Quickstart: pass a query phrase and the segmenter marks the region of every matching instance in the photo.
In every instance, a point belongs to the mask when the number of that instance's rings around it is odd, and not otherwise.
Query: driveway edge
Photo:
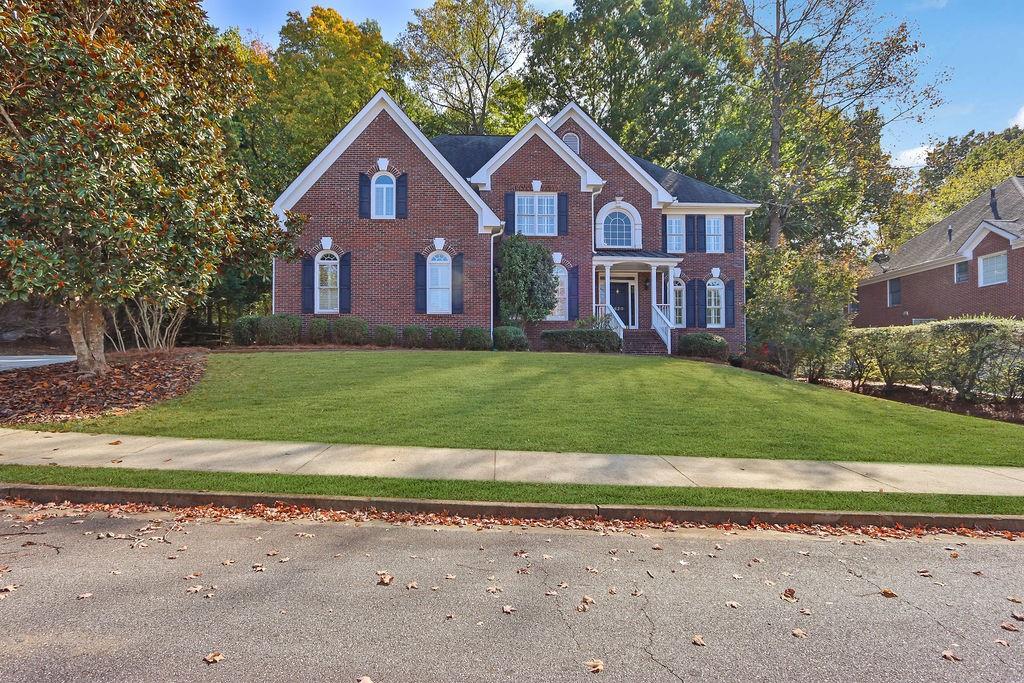
[[[513,519],[601,518],[607,520],[630,521],[643,518],[648,521],[715,525],[726,524],[748,525],[752,523],[818,525],[862,527],[869,526],[886,527],[955,529],[966,528],[993,531],[1024,532],[1024,516],[1008,515],[957,515],[918,513],[858,512],[807,510],[720,508],[697,508],[691,507],[464,501],[203,491],[34,485],[0,483],[0,499],[23,499],[39,503],[112,504],[132,503],[174,507],[213,506],[247,508],[257,505],[272,506],[279,502],[289,505],[351,512],[374,510],[379,512],[421,514],[445,514],[471,518],[482,517]]]

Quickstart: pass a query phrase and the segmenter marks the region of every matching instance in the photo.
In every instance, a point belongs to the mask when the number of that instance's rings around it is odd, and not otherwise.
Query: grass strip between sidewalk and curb
[[[480,481],[407,479],[372,477],[107,468],[21,465],[0,465],[0,482],[58,486],[104,487],[274,494],[346,496],[434,500],[527,503],[666,506],[709,508],[735,508],[938,514],[1024,515],[1024,497],[1011,496],[787,490],[733,488],[672,487],[577,484],[552,484]]]

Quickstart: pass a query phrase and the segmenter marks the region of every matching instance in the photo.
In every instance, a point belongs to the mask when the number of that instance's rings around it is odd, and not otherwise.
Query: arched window
[[[450,314],[452,310],[452,263],[451,258],[445,251],[436,251],[430,255],[427,261],[427,314]]]
[[[679,279],[675,279],[672,284],[674,297],[673,302],[673,324],[683,327],[686,325],[685,314],[685,284],[683,280]]]
[[[372,183],[371,206],[371,218],[386,219],[395,218],[395,178],[390,174],[383,171],[373,176]]]
[[[709,328],[720,328],[724,327],[724,283],[719,278],[712,278],[706,282],[706,326]]]
[[[634,206],[618,198],[614,201],[604,205],[597,213],[595,224],[596,234],[596,247],[601,248],[642,248],[641,225],[642,221],[640,213]]]
[[[339,313],[339,258],[334,252],[324,251],[318,254],[316,258],[316,275],[315,292],[316,296],[315,313]]]
[[[562,140],[571,150],[577,154],[580,152],[580,139],[577,134],[570,132],[563,135]]]
[[[568,320],[568,271],[563,265],[556,265],[553,270],[552,274],[556,281],[556,304],[546,319],[550,321],[563,321]]]
[[[605,217],[603,225],[604,229],[604,245],[612,247],[627,247],[632,246],[632,221],[629,215],[622,211],[613,211]]]

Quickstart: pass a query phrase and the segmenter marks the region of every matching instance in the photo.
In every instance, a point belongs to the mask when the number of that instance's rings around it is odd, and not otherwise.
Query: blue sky
[[[930,139],[963,134],[970,130],[1002,130],[1013,121],[1024,127],[1024,0],[878,0],[879,9],[892,17],[893,21],[905,20],[916,26],[915,34],[925,45],[923,52],[928,61],[926,69],[929,76],[948,69],[951,77],[942,88],[946,103],[923,124],[906,122],[891,126],[885,133],[885,146],[903,162],[910,165],[918,164]],[[359,21],[372,17],[379,23],[386,38],[392,39],[404,29],[414,7],[430,4],[430,0],[255,0],[204,0],[204,6],[213,24],[221,28],[236,26],[259,36],[269,43],[276,44],[278,31],[290,9],[307,13],[313,4],[335,7],[343,16]],[[571,8],[572,0],[534,0],[534,5],[545,11]]]

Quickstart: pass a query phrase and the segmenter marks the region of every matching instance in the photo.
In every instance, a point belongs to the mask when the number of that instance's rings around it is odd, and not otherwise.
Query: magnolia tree
[[[291,255],[291,234],[281,227],[268,202],[255,196],[242,169],[228,159],[220,124],[251,97],[251,85],[235,51],[221,41],[196,2],[189,0],[9,0],[0,11],[0,190],[0,300],[42,295],[63,308],[81,372],[99,376],[108,369],[104,353],[105,311],[131,300],[142,315],[148,309],[180,310],[213,286],[224,264],[265,264],[272,254]]]
[[[548,316],[556,304],[556,283],[553,273],[554,265],[550,251],[542,245],[531,242],[524,236],[517,234],[502,242],[499,252],[500,270],[497,275],[495,283],[499,298],[499,310],[504,320],[521,325],[528,322],[538,322]]]

